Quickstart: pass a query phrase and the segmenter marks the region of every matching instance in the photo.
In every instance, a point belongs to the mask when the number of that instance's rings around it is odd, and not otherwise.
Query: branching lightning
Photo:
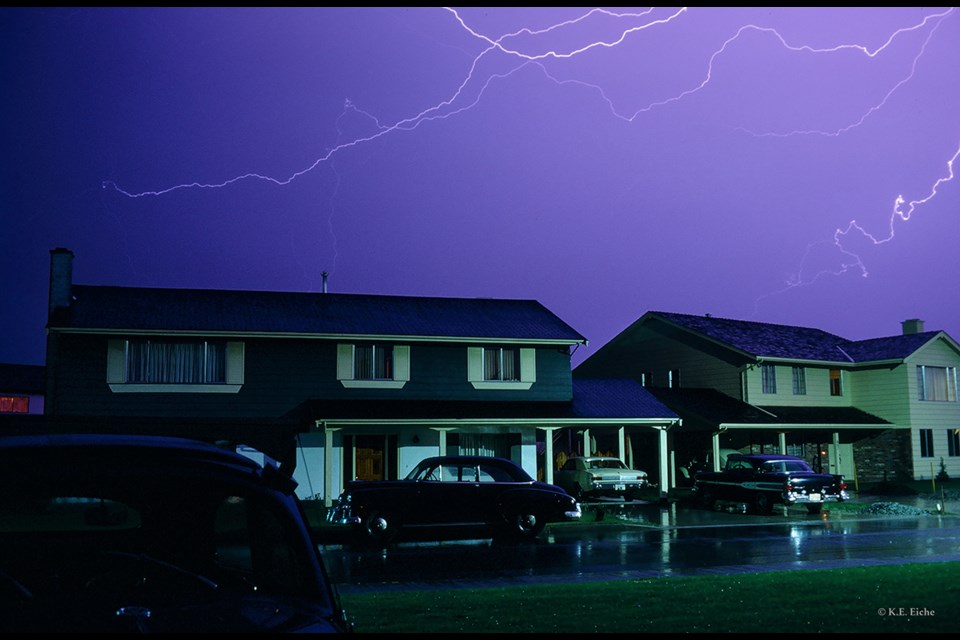
[[[856,43],[844,43],[828,47],[817,47],[791,42],[775,28],[750,23],[740,26],[707,57],[700,80],[672,95],[662,96],[639,107],[628,109],[618,107],[603,86],[579,79],[561,78],[549,67],[608,49],[626,47],[649,31],[668,28],[683,21],[694,10],[685,7],[657,12],[655,8],[632,12],[593,8],[575,18],[538,29],[524,27],[495,37],[478,31],[454,8],[444,7],[456,27],[480,43],[481,48],[469,62],[460,84],[452,88],[448,98],[388,125],[350,100],[345,100],[342,115],[350,112],[363,116],[371,123],[371,133],[336,144],[307,166],[285,178],[251,172],[218,182],[189,182],[157,190],[134,192],[123,189],[115,181],[104,181],[101,186],[132,198],[159,196],[186,189],[222,189],[245,180],[258,180],[283,187],[332,160],[334,156],[398,132],[410,132],[429,122],[448,119],[476,107],[493,83],[508,77],[529,66],[539,69],[547,79],[559,86],[575,85],[593,92],[608,108],[613,117],[630,122],[656,109],[662,109],[705,91],[714,81],[716,67],[735,43],[748,34],[760,34],[787,52],[808,56],[861,55],[869,61],[877,59],[907,34],[929,29],[914,56],[908,72],[893,83],[881,98],[846,125],[829,130],[757,131],[741,125],[738,130],[749,135],[776,138],[810,135],[837,137],[863,125],[875,114],[886,106],[893,96],[913,79],[930,42],[943,22],[954,14],[956,8],[948,8],[926,15],[918,23],[894,30],[879,46],[871,47]],[[893,240],[895,223],[908,221],[916,209],[935,197],[939,187],[954,178],[954,163],[960,153],[959,148],[947,162],[947,175],[936,180],[926,198],[908,201],[900,195],[894,203],[887,235],[878,237],[853,220],[833,234],[832,239],[808,245],[799,270],[787,279],[786,286],[757,300],[812,284],[825,275],[841,275],[853,270],[865,277],[868,273],[865,263],[844,244],[850,234],[859,234],[877,246]],[[600,19],[620,25],[605,38],[581,41],[563,48],[550,45],[546,37],[560,35],[576,26]],[[812,275],[804,275],[809,256],[817,244],[828,243],[845,256],[839,269],[819,271]],[[490,68],[494,63],[502,65],[496,69]]]

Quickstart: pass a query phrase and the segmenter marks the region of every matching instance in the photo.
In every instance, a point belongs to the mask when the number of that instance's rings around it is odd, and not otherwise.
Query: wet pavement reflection
[[[393,589],[418,589],[660,577],[679,575],[728,574],[783,569],[828,568],[910,562],[960,560],[960,517],[953,515],[868,516],[837,510],[814,515],[792,510],[766,516],[708,511],[679,504],[631,503],[602,505],[600,522],[550,526],[536,543],[499,543],[486,539],[398,542],[385,549],[354,548],[348,545],[329,545],[321,547],[332,578],[342,592]],[[585,507],[585,518],[589,518],[594,505]]]

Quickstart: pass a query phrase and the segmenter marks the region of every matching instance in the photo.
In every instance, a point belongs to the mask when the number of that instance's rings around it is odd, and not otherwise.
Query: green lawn
[[[492,588],[441,590],[343,595],[343,605],[360,633],[555,633],[636,632],[893,633],[952,632],[960,628],[960,563],[951,562],[824,570],[801,570],[718,576],[657,578],[608,582]]]

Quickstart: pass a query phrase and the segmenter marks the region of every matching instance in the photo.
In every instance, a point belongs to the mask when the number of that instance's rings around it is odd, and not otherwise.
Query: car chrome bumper
[[[783,497],[784,501],[787,505],[800,504],[815,504],[831,502],[841,502],[848,499],[848,495],[846,491],[842,491],[838,494],[797,493],[791,492],[785,493]]]
[[[575,510],[565,511],[564,514],[564,518],[567,520],[579,520],[582,516],[582,511],[581,507],[578,502],[575,506]]]

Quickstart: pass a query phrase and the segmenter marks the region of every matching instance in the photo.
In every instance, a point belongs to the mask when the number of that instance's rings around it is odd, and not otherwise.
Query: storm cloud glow
[[[960,337],[960,309],[955,301],[960,195],[954,175],[960,148],[960,17],[955,8],[417,8],[23,8],[2,10],[3,74],[13,92],[4,126],[4,169],[7,210],[1,264],[12,293],[0,318],[10,329],[0,360],[42,363],[48,249],[61,245],[75,251],[77,282],[141,286],[317,291],[325,271],[335,292],[538,299],[591,340],[580,359],[650,309],[819,327],[853,340],[897,334],[900,321],[913,317]]]

